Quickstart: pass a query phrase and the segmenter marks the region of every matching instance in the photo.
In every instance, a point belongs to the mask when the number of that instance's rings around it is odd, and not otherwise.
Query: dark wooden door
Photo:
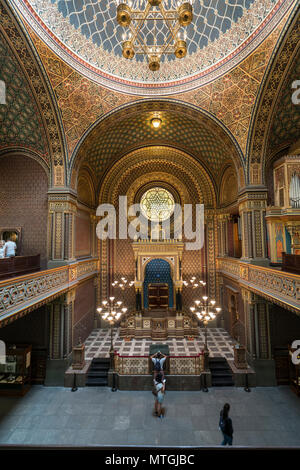
[[[149,284],[148,287],[148,301],[149,309],[167,309],[168,307],[169,299],[168,284]]]

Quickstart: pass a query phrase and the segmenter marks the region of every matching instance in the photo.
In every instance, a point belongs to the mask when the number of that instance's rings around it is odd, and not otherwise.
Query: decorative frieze
[[[56,297],[69,290],[74,288],[82,280],[97,274],[97,260],[88,260],[57,268],[55,268],[0,282],[0,326],[3,326],[13,320],[15,315],[25,314],[42,305],[47,303]]]
[[[149,375],[152,371],[151,363],[148,356],[120,356],[119,354],[115,354],[115,371],[121,375]],[[179,357],[173,356],[169,356],[169,373],[172,375],[199,375],[204,370],[203,355],[199,354],[194,356]]]
[[[232,258],[217,258],[217,268],[220,273],[229,277],[239,282],[240,286],[246,288],[262,297],[287,309],[300,313],[300,276],[291,273],[279,271],[275,269],[255,265],[242,262],[238,259]]]

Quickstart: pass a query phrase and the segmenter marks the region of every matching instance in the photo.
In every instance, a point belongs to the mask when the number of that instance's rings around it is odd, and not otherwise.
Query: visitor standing
[[[0,240],[0,259],[5,257],[5,249],[4,251],[5,242],[4,240]]]
[[[164,400],[165,390],[165,385],[163,381],[163,378],[161,374],[157,374],[156,379],[154,379],[154,384],[157,394],[156,393],[155,408],[155,413],[161,420],[163,417],[162,408],[162,404]]]
[[[4,247],[5,257],[13,257],[15,256],[17,247],[15,242],[14,242],[12,238],[11,238],[5,243]]]
[[[221,445],[225,446],[227,444],[231,446],[233,441],[233,430],[232,421],[230,417],[229,416],[230,405],[226,402],[223,408],[220,413],[219,427],[222,432],[223,436],[223,440],[221,444]]]

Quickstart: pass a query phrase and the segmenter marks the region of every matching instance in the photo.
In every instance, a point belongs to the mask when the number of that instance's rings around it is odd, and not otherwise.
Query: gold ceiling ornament
[[[183,29],[191,23],[193,19],[193,13],[192,0],[116,0],[117,4],[117,20],[120,26],[128,29],[122,36],[122,55],[127,59],[132,59],[136,54],[145,55],[147,58],[149,69],[154,72],[159,70],[162,55],[174,54],[179,59],[186,57],[187,52],[187,45],[186,41],[187,33]]]

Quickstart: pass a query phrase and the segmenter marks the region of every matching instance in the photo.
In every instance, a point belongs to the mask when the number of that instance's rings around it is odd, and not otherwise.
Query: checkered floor
[[[175,356],[186,355],[196,355],[202,351],[204,344],[204,329],[199,328],[199,336],[193,340],[170,338],[164,341],[154,341],[149,338],[145,339],[132,339],[129,341],[119,337],[119,329],[113,329],[113,338],[114,348],[120,355],[133,356],[143,356],[149,354],[149,348],[151,344],[165,344],[169,345],[170,354]],[[218,328],[208,328],[208,346],[210,353],[210,357],[218,357],[222,356],[229,360],[233,359],[233,340],[225,329]],[[109,357],[110,341],[110,329],[94,329],[85,342],[85,356],[86,360],[90,360],[95,357]]]

